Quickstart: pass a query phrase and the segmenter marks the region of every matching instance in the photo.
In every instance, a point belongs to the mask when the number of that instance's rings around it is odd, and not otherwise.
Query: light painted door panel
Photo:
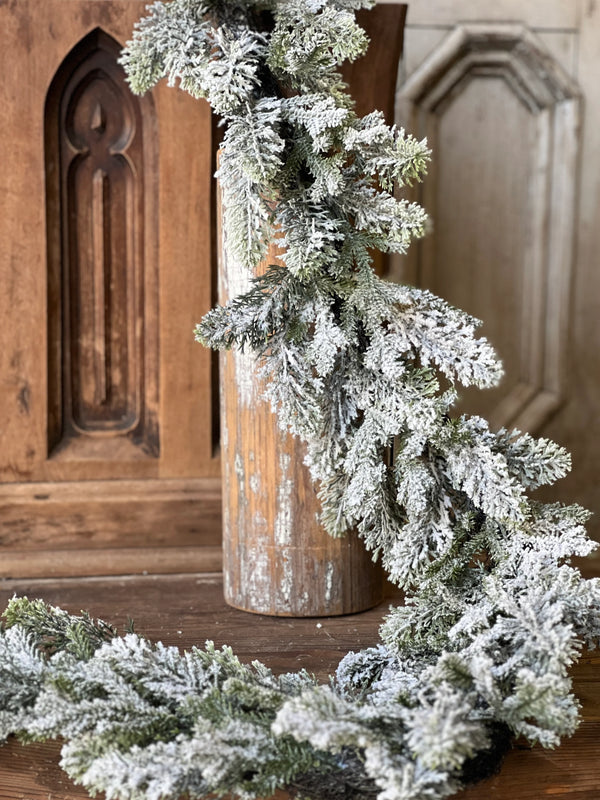
[[[427,135],[434,151],[430,173],[417,195],[432,215],[433,233],[393,267],[397,277],[426,286],[484,321],[482,333],[492,341],[505,363],[506,377],[501,387],[487,392],[464,392],[461,409],[489,417],[495,425],[511,425],[557,440],[573,453],[573,469],[568,478],[540,493],[544,498],[578,503],[599,512],[600,454],[600,137],[600,5],[591,0],[522,2],[510,0],[413,0],[408,9],[403,67],[397,91],[397,121],[417,135]],[[600,540],[600,521],[597,514],[589,528]]]

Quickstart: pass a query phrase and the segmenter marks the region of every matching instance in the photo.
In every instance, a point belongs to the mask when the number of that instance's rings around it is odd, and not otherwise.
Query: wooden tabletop
[[[83,608],[123,629],[129,616],[134,619],[136,630],[152,640],[187,648],[211,638],[218,646],[229,643],[242,660],[259,659],[278,672],[305,668],[324,680],[347,651],[372,645],[378,641],[378,626],[390,602],[370,611],[340,618],[304,619],[275,618],[249,614],[229,608],[222,599],[221,575],[167,575],[118,578],[0,581],[0,604],[3,608],[14,593],[41,598],[77,614]],[[600,800],[600,655],[593,653],[583,657],[573,671],[575,692],[583,705],[583,722],[576,734],[558,749],[548,751],[518,745],[509,753],[500,774],[457,795],[457,800]],[[58,767],[59,744],[52,743],[23,746],[11,739],[0,751],[0,800],[85,800],[87,793],[74,785]]]

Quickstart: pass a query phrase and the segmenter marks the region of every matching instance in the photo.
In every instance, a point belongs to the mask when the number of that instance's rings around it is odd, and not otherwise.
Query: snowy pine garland
[[[337,70],[342,61],[360,56],[368,42],[354,21],[354,10],[372,5],[369,0],[174,0],[152,4],[122,57],[133,91],[144,92],[164,77],[196,97],[206,97],[226,126],[219,177],[224,194],[225,222],[231,254],[253,272],[276,230],[286,266],[272,266],[245,294],[208,313],[198,327],[197,338],[214,348],[240,347],[255,353],[268,379],[268,396],[284,425],[307,444],[307,463],[320,490],[323,525],[335,536],[354,528],[407,597],[403,606],[393,609],[383,625],[380,646],[345,656],[329,685],[319,685],[306,673],[275,676],[261,664],[242,665],[228,648],[179,652],[130,633],[122,637],[106,624],[21,598],[11,601],[0,636],[0,737],[64,738],[62,767],[90,791],[105,790],[108,800],[161,800],[229,793],[245,798],[266,797],[279,788],[316,799],[361,797],[385,800],[439,800],[495,767],[514,735],[551,747],[578,726],[578,708],[567,672],[584,647],[594,648],[600,636],[600,579],[585,581],[569,561],[594,549],[583,528],[589,514],[578,506],[538,503],[526,491],[559,479],[570,469],[569,455],[553,442],[512,431],[493,432],[481,417],[451,417],[457,385],[495,386],[503,371],[489,343],[474,334],[479,322],[425,291],[384,281],[372,271],[371,249],[401,253],[424,231],[426,217],[420,206],[397,199],[394,188],[422,178],[429,158],[427,144],[386,125],[380,113],[357,117]]]

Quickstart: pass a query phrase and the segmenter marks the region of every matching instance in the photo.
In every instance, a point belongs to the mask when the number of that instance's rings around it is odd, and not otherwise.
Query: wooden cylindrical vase
[[[365,610],[381,601],[383,590],[382,570],[374,565],[357,536],[352,534],[340,539],[332,539],[319,524],[320,505],[307,468],[303,464],[304,452],[302,444],[280,430],[268,404],[261,399],[262,388],[252,356],[232,351],[221,355],[221,422],[223,501],[223,558],[225,598],[230,605],[252,612],[286,616],[314,616],[337,615]],[[366,114],[377,108],[384,113],[388,125],[393,123],[396,80],[402,47],[406,5],[380,5],[357,16],[373,42],[366,55],[344,68],[344,75],[356,100],[357,114]],[[249,289],[249,279],[242,268],[226,255],[226,245],[220,234],[220,303]],[[384,259],[374,260],[377,271],[385,271]]]
[[[308,470],[303,464],[304,446],[280,429],[268,403],[262,399],[263,389],[254,355],[233,350],[221,354],[221,442],[223,505],[223,562],[225,599],[228,604],[250,612],[286,616],[323,616],[347,614],[367,609],[382,601],[383,575],[354,533],[340,539],[329,536],[319,523],[320,504]],[[228,256],[226,244],[222,240],[219,271],[219,301],[222,305],[251,286],[246,270]]]

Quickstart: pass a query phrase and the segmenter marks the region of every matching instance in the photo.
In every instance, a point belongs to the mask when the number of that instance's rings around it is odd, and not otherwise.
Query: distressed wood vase
[[[269,403],[262,399],[263,385],[256,360],[252,354],[231,350],[220,355],[221,451],[223,498],[223,563],[225,600],[232,606],[251,612],[285,616],[323,616],[347,614],[370,608],[382,599],[382,574],[355,533],[339,539],[329,536],[319,523],[320,504],[308,470],[303,464],[304,446],[280,428]],[[226,241],[222,240],[219,269],[219,302],[223,304],[250,288],[248,271],[228,255]],[[272,247],[264,265],[278,262]]]
[[[303,465],[304,446],[280,429],[268,403],[261,399],[263,389],[254,358],[249,354],[232,351],[221,354],[221,442],[223,501],[223,562],[225,599],[231,606],[252,612],[285,616],[322,616],[348,614],[372,607],[383,599],[383,575],[354,533],[339,539],[330,537],[319,523],[320,504],[307,468]],[[370,12],[359,12],[358,19],[372,41],[367,55],[345,68],[344,76],[356,101],[356,112],[363,116],[376,108],[383,112],[389,125],[393,123],[394,95],[402,47],[406,5],[378,5]],[[250,279],[245,270],[227,255],[227,243],[220,229],[219,300],[221,304],[249,289]],[[273,247],[263,265],[281,263]],[[376,269],[385,272],[385,264],[375,261]]]

